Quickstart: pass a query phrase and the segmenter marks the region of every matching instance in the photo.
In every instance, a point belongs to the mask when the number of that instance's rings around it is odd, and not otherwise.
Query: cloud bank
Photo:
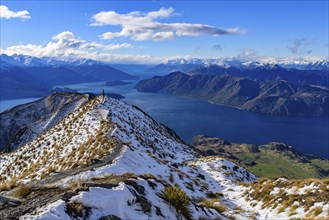
[[[122,28],[117,32],[107,32],[100,35],[100,39],[110,39],[122,37],[128,38],[135,41],[142,41],[149,40],[156,41],[169,40],[183,36],[196,36],[207,35],[214,36],[236,34],[243,34],[247,31],[239,28],[220,28],[205,24],[185,23],[169,23],[161,22],[161,20],[170,18],[178,14],[172,8],[162,8],[158,10],[146,12],[135,11],[125,14],[120,14],[114,11],[102,11],[92,16],[92,26],[119,26]],[[22,44],[11,46],[1,50],[0,52],[10,55],[15,54],[20,54],[38,57],[51,57],[59,59],[73,59],[84,58],[116,63],[159,63],[169,59],[174,59],[180,56],[152,56],[148,54],[121,54],[123,53],[114,54],[113,51],[130,48],[134,47],[129,43],[105,44],[99,41],[88,42],[80,38],[69,31],[65,31],[53,36],[47,44]],[[9,10],[8,7],[1,5],[1,17],[6,19],[15,18],[27,19],[31,17],[27,10],[15,12]],[[218,46],[214,48],[220,51],[222,47]],[[200,49],[196,49],[198,54]]]
[[[131,48],[134,46],[128,43],[116,44],[110,44],[106,45],[95,42],[89,42],[85,41],[74,35],[74,33],[66,31],[53,36],[51,41],[45,46],[32,44],[21,45],[17,45],[9,47],[0,52],[9,55],[20,54],[38,57],[51,57],[61,59],[75,59],[82,58],[98,60],[107,62],[118,63],[156,63],[164,61],[162,58],[156,58],[146,54],[144,55],[116,54],[112,54],[111,51],[127,48]]]
[[[234,34],[244,34],[247,30],[236,28],[227,28],[229,29],[219,28],[204,24],[180,23],[167,23],[159,22],[158,20],[169,18],[175,15],[173,8],[161,8],[160,10],[147,12],[134,11],[126,14],[120,14],[114,11],[103,11],[91,17],[93,21],[92,26],[103,26],[108,25],[117,26],[121,26],[121,32],[107,32],[100,35],[101,39],[111,39],[121,37],[128,37],[133,40],[138,41],[151,40],[155,41],[170,40],[176,37],[187,36],[192,36],[209,35],[214,36]]]
[[[15,18],[28,19],[32,17],[30,16],[28,11],[26,10],[24,10],[16,12],[9,10],[9,8],[8,7],[4,5],[0,5],[0,18],[8,19]]]

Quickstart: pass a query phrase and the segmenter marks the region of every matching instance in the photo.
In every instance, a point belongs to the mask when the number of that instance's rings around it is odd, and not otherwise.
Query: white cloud
[[[1,53],[4,53],[8,55],[20,54],[38,57],[51,57],[59,59],[75,59],[82,58],[98,60],[107,62],[118,63],[159,63],[170,58],[166,57],[156,57],[146,54],[139,55],[123,54],[114,54],[109,52],[112,51],[127,48],[131,48],[134,46],[128,43],[114,44],[101,44],[97,42],[87,42],[74,35],[72,32],[66,31],[56,35],[52,37],[52,41],[45,45],[46,46],[32,44],[20,45],[11,46],[5,49],[1,50]]]
[[[161,8],[160,10],[143,13],[139,11],[134,11],[127,14],[120,14],[113,11],[102,11],[91,18],[95,21],[90,25],[95,26],[101,26],[110,25],[121,26],[121,32],[106,32],[99,36],[103,39],[110,39],[120,37],[128,37],[133,40],[139,41],[146,40],[152,40],[156,41],[163,40],[169,40],[181,36],[193,36],[208,35],[215,36],[233,34],[243,34],[247,31],[239,28],[231,28],[225,29],[203,24],[181,23],[162,23],[156,20],[168,18],[174,15],[174,8]]]
[[[121,43],[123,44],[111,44],[104,47],[103,49],[108,51],[117,50],[125,48],[130,48],[134,47],[130,44],[126,43]]]
[[[261,57],[257,55],[257,51],[256,51],[252,49],[246,48],[247,49],[243,49],[237,56],[238,59],[243,60],[256,60],[260,58]]]
[[[15,18],[28,19],[32,17],[30,16],[28,11],[26,10],[19,11],[15,12],[10,10],[9,9],[8,7],[4,5],[0,5],[0,18],[11,19],[11,18]]]
[[[152,39],[156,41],[164,40],[173,39],[175,35],[173,32],[158,32],[154,34],[153,33]]]
[[[171,17],[174,11],[174,9],[172,8],[162,8],[158,11],[152,11],[147,13],[147,15],[148,17],[156,19],[157,18],[164,18]]]

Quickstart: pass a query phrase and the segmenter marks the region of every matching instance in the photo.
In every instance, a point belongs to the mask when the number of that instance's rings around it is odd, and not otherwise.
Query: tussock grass
[[[3,191],[7,191],[12,189],[13,188],[17,186],[17,177],[13,177],[11,180],[0,185],[0,192]]]
[[[113,138],[108,138],[106,135],[111,126],[111,121],[103,121],[100,125],[95,132],[89,133],[87,139],[78,145],[75,145],[74,137],[80,136],[83,131],[84,130],[76,129],[87,123],[84,116],[100,102],[99,98],[95,98],[76,111],[73,112],[64,117],[61,121],[49,130],[49,134],[53,134],[49,138],[44,134],[40,135],[37,139],[27,144],[27,146],[20,148],[17,152],[9,153],[12,160],[11,164],[2,169],[0,175],[0,191],[8,190],[15,186],[17,182],[24,178],[37,179],[44,179],[49,173],[62,171],[67,169],[71,169],[80,164],[85,164],[89,165],[96,160],[101,160],[109,154],[116,144],[117,144]],[[67,148],[68,144],[73,144],[73,148]]]
[[[287,180],[279,179],[275,180],[265,179],[261,179],[251,184],[244,194],[247,200],[251,200],[262,201],[262,208],[270,207],[277,210],[278,213],[284,212],[286,210],[290,210],[290,216],[294,215],[299,207],[303,208],[305,213],[307,213],[307,217],[313,218],[320,214],[323,207],[317,207],[314,211],[313,207],[315,203],[319,202],[323,202],[325,204],[329,203],[328,183],[329,183],[328,179],[315,179],[293,180]],[[314,187],[310,190],[299,191],[299,189],[306,187],[311,185],[311,183]],[[275,187],[279,188],[276,193],[272,193]]]
[[[175,208],[178,214],[182,214],[186,219],[191,219],[191,215],[189,210],[187,206],[189,205],[190,201],[190,200],[186,193],[181,189],[175,186],[171,186],[169,187],[165,187],[165,189],[160,193],[160,197],[165,200],[169,204]]]
[[[13,196],[17,198],[22,199],[28,196],[33,190],[33,188],[29,186],[25,185],[20,185],[22,186],[18,186],[13,192]]]
[[[216,210],[217,212],[221,214],[226,211],[226,207],[221,201],[219,198],[216,198],[212,199],[204,199],[198,204],[207,208],[211,208]]]
[[[323,212],[323,208],[319,206],[312,208],[308,214],[307,217],[314,218],[316,217]]]

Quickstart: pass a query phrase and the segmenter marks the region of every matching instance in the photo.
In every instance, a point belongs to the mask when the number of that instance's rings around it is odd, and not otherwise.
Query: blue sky
[[[328,1],[159,1],[30,1],[9,1],[1,0],[1,48],[4,53],[22,53],[38,56],[64,56],[83,57],[118,62],[156,62],[174,57],[183,57],[187,56],[204,58],[234,56],[277,56],[281,57],[290,56],[298,57],[309,56],[317,56],[328,57]],[[131,14],[134,10],[140,13]]]

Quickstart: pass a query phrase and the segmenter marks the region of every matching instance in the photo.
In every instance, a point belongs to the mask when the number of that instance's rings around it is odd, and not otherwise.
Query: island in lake
[[[118,86],[123,85],[132,84],[132,82],[128,82],[119,80],[114,80],[116,81],[108,81],[104,84],[107,86]]]

